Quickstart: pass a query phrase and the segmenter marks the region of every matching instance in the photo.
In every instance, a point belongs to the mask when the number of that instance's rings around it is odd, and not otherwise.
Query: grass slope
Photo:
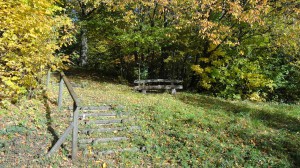
[[[140,135],[134,138],[133,143],[146,150],[144,152],[132,153],[124,153],[118,156],[118,164],[122,167],[146,166],[157,167],[234,167],[300,167],[300,107],[296,105],[291,105],[271,103],[255,103],[244,101],[228,101],[216,98],[195,94],[182,92],[174,96],[167,93],[149,94],[144,95],[133,91],[131,87],[99,79],[95,76],[83,74],[76,77],[69,74],[70,79],[78,85],[75,90],[84,105],[101,105],[105,104],[118,105],[124,105],[126,109],[138,118],[138,123],[142,128]],[[39,127],[35,121],[27,121],[33,130],[43,130],[44,134],[35,137],[46,137],[45,146],[42,151],[46,152],[54,139],[53,135],[61,135],[67,125],[69,112],[64,113],[55,111],[52,102],[56,100],[57,86],[53,85],[48,94],[50,98],[45,107],[34,107],[42,110],[38,112],[33,109],[34,115],[31,117],[38,117]],[[59,151],[52,160],[37,159],[36,164],[42,163],[65,166],[70,165],[69,161],[66,157],[69,149]],[[7,133],[11,126],[20,125],[21,120],[16,119],[12,124],[0,123]],[[0,113],[0,117],[8,120],[13,118],[4,109]],[[70,97],[64,92],[64,102],[65,106],[71,105]],[[1,142],[8,143],[11,139],[1,133]],[[7,148],[0,145],[0,151],[7,152]],[[90,162],[89,164],[99,165],[99,162]],[[13,113],[19,115],[21,111],[17,111]],[[10,137],[16,137],[15,132]],[[71,146],[67,142],[65,146]],[[43,141],[39,139],[37,143]]]

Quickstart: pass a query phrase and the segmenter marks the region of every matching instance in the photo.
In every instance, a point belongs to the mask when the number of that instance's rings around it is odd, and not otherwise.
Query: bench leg
[[[176,89],[172,89],[171,94],[176,94]]]
[[[146,94],[146,90],[142,90],[142,93],[145,94]]]

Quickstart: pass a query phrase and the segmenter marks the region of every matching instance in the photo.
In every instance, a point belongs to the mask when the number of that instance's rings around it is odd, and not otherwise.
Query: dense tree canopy
[[[142,0],[136,1],[122,0],[120,1],[88,1],[89,5],[96,7],[89,19],[80,20],[86,24],[89,50],[88,62],[95,68],[110,73],[114,73],[130,81],[138,77],[138,68],[142,70],[141,77],[146,78],[175,78],[184,79],[186,88],[194,89],[224,97],[239,98],[249,98],[253,100],[278,99],[286,99],[287,95],[279,98],[278,94],[282,92],[282,88],[291,87],[285,94],[299,87],[297,80],[299,70],[295,67],[299,53],[299,1],[281,1],[253,0],[229,1],[217,0],[213,1],[177,0],[152,0],[146,1]],[[291,81],[294,85],[289,85]]]
[[[139,76],[143,78],[168,78],[183,79],[185,88],[228,98],[259,100],[275,100],[290,101],[299,99],[299,81],[299,45],[300,41],[299,32],[299,14],[300,0],[292,0],[271,1],[265,0],[239,0],[235,1],[223,0],[119,0],[112,1],[104,0],[66,0],[58,5],[63,6],[65,12],[72,20],[78,30],[77,43],[64,48],[63,52],[71,55],[72,61],[81,66],[99,70],[99,73],[107,73],[111,75],[116,75],[131,82]],[[1,84],[13,88],[16,82],[23,88],[30,89],[27,81],[37,81],[25,79],[20,80],[21,73],[12,74],[21,69],[35,78],[39,78],[42,70],[35,70],[58,63],[53,54],[67,38],[61,35],[71,27],[70,21],[62,13],[63,9],[54,5],[55,1],[37,1],[33,0],[23,1],[7,1],[1,3],[1,12],[6,14],[1,16],[1,30],[0,49],[2,72]],[[26,63],[26,59],[41,60],[46,62],[32,68]],[[17,13],[15,8],[25,8]],[[19,93],[23,89],[17,89]],[[12,45],[7,45],[10,41]]]

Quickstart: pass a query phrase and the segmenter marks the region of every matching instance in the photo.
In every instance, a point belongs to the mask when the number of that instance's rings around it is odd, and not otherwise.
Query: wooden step
[[[128,113],[119,113],[113,112],[107,113],[107,112],[105,113],[101,112],[103,113],[96,112],[94,113],[87,113],[79,114],[79,120],[86,120],[92,118],[110,118],[119,117],[128,116]],[[70,119],[73,120],[73,116],[71,113]]]
[[[98,113],[94,112],[96,113],[84,113],[79,115],[79,117],[87,118],[88,117],[104,117],[119,116],[125,116],[129,114],[127,113],[119,113],[115,112],[105,113]]]
[[[103,111],[107,111],[112,109],[112,107],[110,106],[84,106],[79,108],[81,109],[79,110],[92,110]],[[69,106],[68,108],[69,110],[73,110],[73,106]]]
[[[99,151],[92,152],[94,151],[86,151],[85,150],[84,155],[110,155],[122,152],[136,152],[140,150],[137,148],[124,148],[122,149],[115,149],[103,151],[97,152]]]
[[[89,125],[90,124],[100,124],[104,125],[111,124],[120,123],[124,123],[128,121],[128,119],[114,119],[112,120],[97,120],[85,121],[84,123]]]
[[[114,112],[110,112],[112,113],[84,113],[79,115],[79,117],[84,117],[82,118],[89,117],[102,117],[111,116],[115,116],[118,114]]]
[[[126,130],[131,131],[138,130],[141,128],[138,126],[131,126],[129,127],[124,127],[108,128],[104,128],[92,129],[88,129],[81,131],[85,134],[90,134],[94,132],[103,133],[113,132],[118,131],[122,131]]]
[[[79,143],[83,144],[90,143],[96,144],[97,143],[113,142],[117,141],[121,141],[128,140],[128,138],[126,137],[112,137],[110,138],[95,138],[85,139],[79,140]]]

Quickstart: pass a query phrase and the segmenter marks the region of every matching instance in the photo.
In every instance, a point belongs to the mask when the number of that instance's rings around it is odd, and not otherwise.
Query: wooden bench
[[[176,94],[176,89],[183,89],[182,80],[178,80],[160,79],[149,79],[145,80],[135,80],[134,83],[139,85],[137,86],[135,86],[135,90],[141,91],[144,93],[151,90],[171,90],[172,95],[173,94]]]

